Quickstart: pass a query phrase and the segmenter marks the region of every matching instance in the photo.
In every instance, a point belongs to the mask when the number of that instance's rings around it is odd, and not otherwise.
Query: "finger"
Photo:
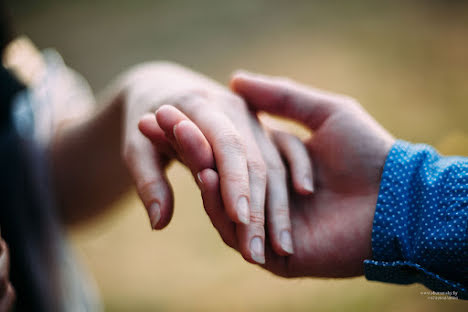
[[[151,141],[154,146],[157,146],[157,150],[167,156],[167,158],[172,159],[178,158],[178,155],[175,150],[171,143],[166,136],[164,132],[159,126],[153,113],[148,113],[143,116],[138,123],[138,127],[140,131],[145,137]]]
[[[237,249],[236,225],[230,220],[225,211],[222,202],[220,191],[219,176],[213,169],[204,169],[199,174],[199,184],[202,192],[202,196],[205,210],[213,225],[217,230],[225,243],[232,248]]]
[[[233,117],[233,122],[237,125],[242,125],[239,130],[245,145],[250,189],[250,223],[247,225],[238,225],[236,229],[238,241],[239,250],[244,258],[249,262],[257,264],[265,264],[264,250],[265,246],[265,204],[266,182],[266,166],[250,126],[252,121],[247,110],[241,111]]]
[[[343,106],[342,103],[347,101],[345,97],[306,87],[288,80],[260,75],[244,72],[239,72],[233,75],[231,82],[231,88],[245,99],[250,107],[257,110],[261,110],[284,117],[291,118],[302,123],[313,130],[317,129],[320,125],[336,111]]]
[[[215,167],[215,163],[213,153],[209,143],[198,127],[176,108],[167,105],[160,108],[156,113],[157,118],[159,123],[169,139],[174,141],[174,144],[179,147],[179,152],[183,158],[185,163],[189,168],[194,176],[195,178],[201,170],[209,168],[214,169]]]
[[[265,217],[265,203],[266,181],[266,168],[262,158],[261,157],[261,151],[252,152],[248,145],[247,159],[249,176],[250,194],[250,221],[249,225],[241,224],[237,226],[237,232],[239,247],[239,249],[244,259],[252,263],[265,264],[265,259],[264,251],[265,247],[265,231],[264,227]]]
[[[289,208],[288,189],[286,171],[279,153],[277,149],[266,135],[264,131],[259,124],[256,122],[252,124],[257,143],[263,155],[267,168],[267,183],[266,208],[269,236],[273,250],[279,255],[288,255],[293,253],[293,246],[291,236],[291,225]]]
[[[213,150],[214,157],[220,178],[220,185],[221,193],[227,214],[234,222],[248,224],[250,221],[250,200],[249,177],[247,165],[245,146],[241,137],[230,120],[224,114],[214,110],[208,98],[199,95],[180,98],[175,100],[176,106],[192,120],[199,128],[205,136]]]
[[[272,137],[277,147],[286,160],[289,168],[294,188],[298,194],[309,195],[314,192],[312,164],[312,160],[303,142],[296,136],[280,131],[274,130],[271,131]]]
[[[249,225],[244,227],[238,226],[238,242],[242,255],[252,262],[260,263],[264,263],[263,249],[265,232],[264,231],[264,197],[266,184],[265,179],[265,174],[262,169],[262,159],[258,158],[260,151],[252,148],[246,143],[247,151],[252,151],[249,158],[249,152],[247,152],[250,192],[250,198],[251,216]],[[194,175],[204,168],[214,167],[214,159],[211,151],[211,147],[197,126],[187,119],[187,117],[175,108],[166,106],[161,108],[157,113],[158,122],[167,131],[173,133],[183,154],[185,160],[192,164],[192,171]],[[248,135],[242,136],[246,142],[250,142],[254,141],[248,139]],[[199,159],[205,154],[205,162]],[[194,166],[195,163],[203,164],[198,166]],[[252,247],[256,247],[255,251]]]
[[[150,219],[151,225],[153,229],[162,229],[170,222],[173,212],[173,194],[164,170],[164,159],[156,150],[149,140],[139,134],[127,145],[124,151],[124,159],[135,182],[138,195],[142,201],[148,213]]]

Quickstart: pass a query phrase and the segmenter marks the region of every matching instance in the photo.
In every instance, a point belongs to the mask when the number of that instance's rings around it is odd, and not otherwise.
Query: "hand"
[[[228,240],[229,244],[238,248],[246,260],[255,263],[264,263],[264,247],[265,243],[264,214],[265,202],[270,221],[270,237],[275,252],[281,255],[286,255],[293,252],[291,241],[291,226],[289,217],[285,171],[279,152],[266,136],[254,115],[249,113],[244,101],[220,85],[196,73],[175,65],[154,66],[150,64],[138,68],[126,76],[125,91],[126,114],[124,136],[124,157],[136,183],[138,192],[148,211],[153,227],[162,228],[169,222],[172,212],[172,196],[163,172],[164,166],[171,158],[179,157],[190,169],[195,179],[201,176],[200,171],[206,168],[216,169],[219,174],[220,190],[226,220],[233,236]],[[311,177],[307,185],[303,178],[297,184],[298,189],[304,193],[310,193]],[[191,136],[183,138],[187,129],[200,129]],[[185,139],[192,145],[181,151],[180,144]],[[191,158],[198,151],[204,156],[195,160]],[[159,109],[156,116],[150,114],[142,118],[145,113]],[[169,140],[172,148],[165,147]],[[136,125],[139,121],[140,134]],[[264,198],[268,188],[268,198]]]
[[[394,141],[391,135],[372,119],[355,100],[347,97],[328,93],[303,86],[287,80],[248,74],[236,74],[231,81],[231,88],[244,98],[251,108],[299,121],[314,133],[305,143],[314,165],[314,178],[315,190],[314,194],[305,196],[294,192],[290,187],[290,208],[294,254],[286,256],[277,255],[267,246],[265,268],[280,276],[293,277],[302,276],[345,277],[361,275],[363,271],[363,260],[372,258],[371,239],[372,225],[382,172],[386,157]],[[219,195],[219,184],[216,172],[209,169],[202,172],[204,203],[214,225],[223,237],[227,237]],[[303,165],[300,161],[294,160],[294,156],[301,153],[301,145],[292,144],[283,139],[285,135],[273,134],[276,143],[289,160],[293,176],[298,166]]]
[[[8,311],[12,308],[15,298],[15,292],[13,287],[9,279],[10,261],[8,248],[4,240],[0,236],[0,312]]]
[[[312,89],[287,80],[247,74],[238,74],[233,77],[231,84],[233,90],[243,97],[251,108],[290,118],[300,122],[313,131],[313,136],[305,143],[315,164],[314,174],[316,189],[315,195],[304,197],[291,193],[291,216],[293,227],[293,240],[296,253],[285,260],[272,254],[267,263],[268,268],[278,274],[289,276],[318,276],[341,277],[360,275],[363,271],[363,261],[372,257],[371,241],[372,225],[381,177],[386,157],[394,141],[391,135],[387,132],[353,99]]]

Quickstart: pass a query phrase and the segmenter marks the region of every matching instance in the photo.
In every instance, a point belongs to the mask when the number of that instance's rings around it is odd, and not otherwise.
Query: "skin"
[[[15,300],[15,292],[9,278],[9,268],[10,264],[9,253],[7,245],[4,240],[0,236],[0,312],[9,311],[12,307]]]
[[[191,171],[197,183],[201,187],[203,183],[204,170],[208,168],[216,173],[216,161],[209,142],[197,126],[185,115],[173,106],[163,106],[153,115],[147,114],[140,120],[139,127],[142,133],[156,145],[160,141],[165,139],[169,141],[177,158],[181,160]],[[271,242],[273,248],[278,254],[285,255],[293,253],[291,237],[285,234],[282,225],[289,222],[289,211],[288,207],[277,205],[283,202],[287,204],[288,200],[287,189],[278,183],[274,183],[276,179],[286,179],[285,172],[282,168],[275,168],[271,167],[267,175],[267,181],[270,185],[267,194],[267,206],[273,209],[267,209],[268,217],[268,226],[270,230]],[[296,137],[281,133],[285,143],[297,147],[295,155],[290,160],[298,162],[295,166],[296,170],[292,175],[292,179],[296,181],[297,187],[296,191],[303,194],[310,194],[309,186],[304,186],[304,177],[312,178],[312,171],[308,155],[304,145]],[[242,239],[243,225],[233,223],[225,210],[222,193],[219,187],[219,202],[223,204],[222,208],[225,222],[224,230],[230,232],[227,244],[236,248],[242,251],[242,243],[238,240]],[[282,163],[280,152],[272,149],[273,145],[263,146],[270,143],[262,129],[258,127],[259,135],[264,135],[264,141],[258,140],[260,147],[264,152],[266,162],[271,164],[275,161]],[[276,235],[280,241],[274,239]]]
[[[180,157],[177,151],[174,134],[184,133],[184,126],[199,130],[198,149],[210,156],[199,159],[201,168],[215,169],[219,177],[219,188],[225,214],[236,226],[236,244],[247,261],[261,264],[265,262],[265,211],[273,221],[269,239],[273,242],[275,252],[283,256],[293,253],[290,236],[291,226],[288,208],[286,171],[278,150],[259,124],[255,116],[250,113],[244,100],[226,88],[200,74],[171,63],[154,62],[139,65],[122,74],[108,89],[102,98],[99,110],[78,120],[66,121],[55,136],[51,148],[53,176],[61,214],[67,222],[78,222],[94,216],[99,213],[133,184],[148,213],[152,229],[162,229],[170,222],[173,212],[173,194],[165,173],[166,168],[170,161],[178,159],[189,166],[196,179],[199,172],[194,163],[187,162],[188,157]],[[158,127],[148,128],[138,123],[158,109],[163,113],[156,115]],[[311,191],[303,179],[298,181],[298,188],[309,195]],[[192,123],[182,123],[177,131],[173,127],[183,119],[189,119]],[[181,115],[171,116],[171,109],[177,109]],[[275,194],[281,194],[270,190],[282,190],[283,196],[275,198]],[[150,140],[142,134],[149,129]],[[153,115],[152,124],[156,124]]]
[[[304,143],[313,165],[315,192],[311,195],[303,195],[294,190],[294,178],[289,187],[289,207],[292,226],[292,241],[295,253],[287,256],[277,255],[269,244],[266,249],[266,262],[262,267],[278,275],[288,277],[310,276],[327,277],[347,277],[363,275],[363,261],[372,257],[371,239],[372,225],[382,172],[386,157],[394,141],[393,137],[378,124],[354,99],[313,89],[286,79],[256,75],[244,72],[235,74],[231,82],[231,88],[246,100],[251,109],[270,113],[300,122],[312,131],[313,135]],[[206,211],[223,239],[229,246],[238,249],[232,242],[234,236],[223,209],[223,205],[219,192],[220,187],[218,173],[208,167],[200,173],[200,186]],[[301,148],[297,141],[285,140],[285,133],[272,132],[272,136],[279,149],[289,160],[292,175],[298,170],[296,166],[303,160],[294,160],[295,155],[302,153]]]

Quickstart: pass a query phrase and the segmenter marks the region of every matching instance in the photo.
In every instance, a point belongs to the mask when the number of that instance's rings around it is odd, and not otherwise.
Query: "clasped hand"
[[[173,196],[164,169],[171,160],[177,159],[189,168],[201,192],[205,209],[211,221],[225,243],[240,252],[247,261],[258,264],[276,274],[283,276],[316,276],[339,277],[362,275],[363,260],[371,257],[371,239],[372,223],[379,187],[381,172],[394,139],[351,98],[319,91],[282,78],[275,78],[239,72],[232,77],[230,90],[203,76],[176,65],[156,63],[141,65],[125,75],[123,82],[125,110],[123,156],[136,185],[138,193],[146,208],[153,228],[159,230],[168,224],[172,216]],[[304,141],[289,133],[271,128],[256,116],[261,111],[291,119],[301,123],[311,131],[311,137]]]

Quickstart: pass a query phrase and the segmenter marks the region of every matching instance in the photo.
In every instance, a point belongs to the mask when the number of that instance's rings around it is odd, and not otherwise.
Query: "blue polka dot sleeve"
[[[432,148],[426,145],[418,144],[414,145],[403,141],[397,141],[389,152],[383,172],[373,224],[372,237],[372,245],[373,259],[364,261],[364,268],[366,279],[401,284],[421,283],[436,292],[450,292],[461,299],[468,299],[468,158],[458,157],[442,157]]]

